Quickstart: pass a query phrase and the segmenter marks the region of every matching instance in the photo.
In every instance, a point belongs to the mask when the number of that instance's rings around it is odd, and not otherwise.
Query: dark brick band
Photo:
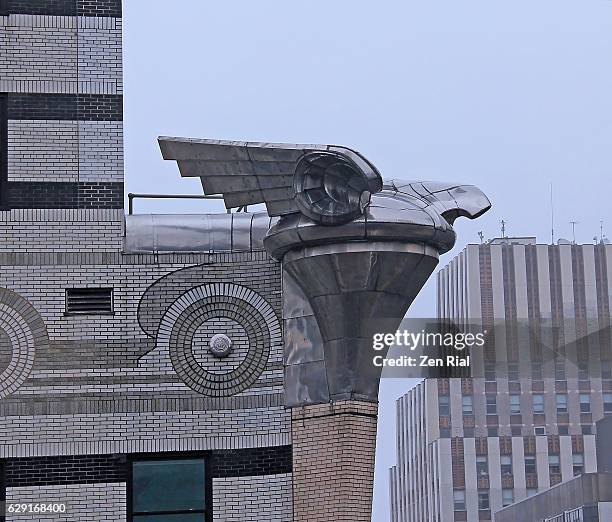
[[[101,17],[111,17],[120,18],[122,15],[122,4],[121,0],[0,0],[0,15],[19,14],[56,16],[76,16]]]
[[[117,182],[15,182],[9,181],[7,185],[6,195],[8,208],[16,209],[51,208],[76,209],[116,209],[123,208],[123,183]]]
[[[20,94],[11,93],[8,95],[7,112],[8,120],[68,120],[91,121],[121,121],[123,117],[123,101],[121,95],[77,94]]]
[[[101,17],[111,17],[118,18],[122,17],[122,0],[78,0],[78,16]]]
[[[0,93],[0,210],[6,209],[8,205],[7,196],[8,170],[8,127],[7,104],[8,97],[6,93]]]
[[[19,458],[6,460],[4,464],[5,472],[5,487],[18,487],[69,484],[85,484],[127,482],[128,473],[127,461],[124,455],[80,455],[78,456],[54,456]]]
[[[0,469],[4,468],[4,487],[22,487],[69,484],[85,484],[126,482],[129,478],[129,462],[126,455],[108,454],[103,455],[52,456],[11,458],[0,462]],[[292,446],[287,446],[226,450],[217,450],[210,452],[203,452],[202,455],[208,456],[209,478],[273,475],[292,472]],[[159,454],[160,458],[171,456],[180,457],[179,453]]]
[[[292,445],[257,448],[230,450],[219,450],[212,453],[210,464],[213,478],[269,475],[287,473],[292,473]]]

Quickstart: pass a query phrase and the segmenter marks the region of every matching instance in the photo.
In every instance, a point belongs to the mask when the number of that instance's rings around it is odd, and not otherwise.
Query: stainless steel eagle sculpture
[[[288,297],[295,285],[285,284],[285,379],[286,403],[291,406],[351,399],[371,401],[377,399],[380,370],[372,365],[372,333],[396,330],[410,305],[438,263],[439,255],[452,249],[456,238],[452,225],[458,217],[477,218],[492,206],[486,196],[477,187],[452,183],[384,181],[377,168],[360,153],[343,146],[282,144],[159,137],[163,158],[177,161],[182,177],[200,177],[205,195],[222,195],[228,209],[265,202],[268,215],[277,218],[263,239],[264,247],[272,257],[282,262],[283,273],[290,276],[303,295],[297,299]],[[314,327],[309,321],[309,313],[317,319]],[[304,311],[303,298],[313,312]]]
[[[269,232],[266,241],[266,248],[273,257],[279,259],[296,244],[329,243],[341,238],[345,241],[372,239],[393,241],[409,239],[433,245],[441,254],[451,249],[456,239],[451,225],[457,217],[477,218],[490,208],[490,202],[482,192],[474,186],[450,183],[383,180],[377,168],[359,152],[343,146],[283,144],[166,137],[160,137],[159,142],[164,159],[176,160],[182,177],[199,177],[206,195],[222,195],[227,208],[238,208],[264,202],[269,215],[282,218]],[[318,225],[316,233],[312,228]]]

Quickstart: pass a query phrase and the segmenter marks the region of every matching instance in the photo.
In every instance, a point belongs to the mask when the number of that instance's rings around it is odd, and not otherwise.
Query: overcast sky
[[[195,0],[124,0],[126,190],[130,192],[201,193],[198,182],[180,179],[174,163],[162,161],[155,139],[159,135],[305,143],[334,143],[355,147],[375,163],[386,178],[457,181],[476,184],[488,194],[495,208],[476,222],[456,222],[459,239],[456,249],[442,258],[441,267],[468,242],[478,242],[481,229],[487,238],[499,235],[499,221],[505,218],[509,235],[535,235],[541,243],[551,241],[550,183],[553,187],[555,237],[571,238],[570,221],[577,221],[576,240],[587,243],[599,232],[601,219],[612,237],[612,214],[610,210],[612,131],[612,0],[448,0],[264,2]],[[387,468],[395,462],[394,400],[414,384],[410,381],[382,380],[376,486],[373,522],[388,521]],[[214,203],[137,202],[137,211],[174,212],[223,210]],[[435,281],[433,277],[412,307],[411,316],[435,316]]]

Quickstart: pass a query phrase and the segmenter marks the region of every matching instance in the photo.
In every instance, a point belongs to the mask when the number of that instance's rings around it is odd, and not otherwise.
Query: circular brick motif
[[[18,389],[28,377],[33,366],[36,348],[48,346],[49,341],[47,331],[42,318],[30,303],[15,293],[7,289],[0,288],[0,398],[6,397]]]
[[[168,350],[173,367],[185,384],[195,391],[209,397],[220,397],[233,395],[253,385],[265,369],[272,344],[281,344],[281,328],[273,309],[265,299],[255,292],[245,287],[229,283],[216,283],[193,288],[177,299],[166,312],[161,322],[157,336],[158,347]],[[206,328],[216,327],[215,334],[224,334],[218,328],[218,324],[234,325],[231,333],[224,333],[230,341],[233,336],[245,338],[239,343],[242,349],[232,350],[227,359],[215,357],[210,352],[205,360],[201,349],[202,341],[206,342]],[[212,341],[212,334],[207,342]]]

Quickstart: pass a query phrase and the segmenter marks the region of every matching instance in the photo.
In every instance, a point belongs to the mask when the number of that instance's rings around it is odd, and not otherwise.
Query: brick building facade
[[[0,337],[0,499],[10,503],[66,503],[65,514],[7,514],[6,520],[118,521],[123,520],[289,521],[293,519],[291,413],[284,407],[282,330],[283,304],[281,268],[264,251],[251,214],[229,217],[245,226],[249,246],[231,245],[225,249],[194,247],[191,252],[129,250],[124,247],[126,228],[123,206],[121,7],[120,0],[0,0]],[[190,494],[167,500],[150,485],[152,481]],[[218,357],[211,351],[215,335],[231,343],[231,353]],[[192,492],[175,477],[190,475],[199,487]]]

